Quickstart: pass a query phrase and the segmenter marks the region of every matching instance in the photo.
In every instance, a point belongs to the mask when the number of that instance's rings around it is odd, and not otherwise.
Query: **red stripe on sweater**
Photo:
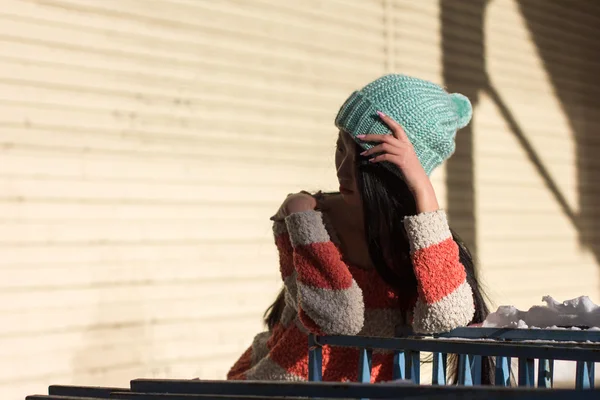
[[[227,380],[245,380],[245,372],[251,368],[252,356],[252,346],[246,350],[238,360],[232,367],[227,375]]]
[[[333,348],[325,346],[323,350],[323,381],[336,382],[356,382],[358,379],[358,368],[359,354],[358,350],[350,348]],[[393,378],[393,355],[387,354],[373,354],[372,360],[371,377],[371,383],[386,381],[391,381]]]
[[[307,356],[308,352],[307,341],[307,335],[301,332],[297,326],[291,325],[285,332],[281,338],[272,348],[270,352],[270,358],[290,373],[308,379],[308,369]]]
[[[357,349],[351,348],[345,348],[325,346],[322,351],[323,373],[323,381],[334,382],[356,382],[358,379],[358,368],[359,353]]]
[[[275,237],[275,243],[279,251],[280,270],[282,277],[284,280],[292,274],[294,270],[293,261],[293,249],[288,233],[283,233]]]
[[[374,354],[372,358],[372,376],[371,383],[391,381],[393,378],[393,370],[394,366],[393,361],[393,355],[387,354]]]
[[[267,347],[270,351],[275,345],[277,343],[281,340],[281,338],[285,333],[286,330],[284,326],[280,323],[276,323],[271,332],[271,335],[267,341]]]
[[[385,282],[380,276],[375,269],[361,269],[350,266],[349,270],[357,284],[361,289],[363,293],[363,297],[365,308],[379,309],[388,308],[398,308],[398,297],[394,289]]]
[[[350,288],[352,284],[352,276],[348,270],[347,266],[341,259],[339,251],[332,242],[326,242],[322,243],[314,243],[304,246],[296,247],[294,254],[294,263],[298,276],[299,281],[306,285],[318,288],[337,290],[341,290]]]
[[[419,293],[421,297],[426,303],[431,304],[440,300],[450,294],[464,282],[466,278],[466,273],[464,267],[459,260],[459,252],[458,247],[452,238],[450,238],[439,243],[417,251],[413,254],[413,263],[416,277],[419,283]]]

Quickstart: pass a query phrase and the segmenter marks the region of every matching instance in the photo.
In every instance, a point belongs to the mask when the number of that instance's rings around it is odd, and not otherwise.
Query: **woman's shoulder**
[[[317,201],[317,210],[322,211],[327,211],[336,206],[339,202],[343,200],[339,192],[327,192],[319,191],[315,193],[314,192],[313,196]]]

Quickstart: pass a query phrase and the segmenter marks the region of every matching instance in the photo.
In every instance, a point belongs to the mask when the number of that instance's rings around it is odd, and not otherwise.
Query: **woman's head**
[[[365,150],[371,148],[373,144],[361,141],[357,136],[363,134],[391,134],[390,129],[377,114],[378,111],[385,113],[403,127],[427,175],[431,174],[433,170],[454,153],[456,131],[470,123],[472,112],[471,104],[464,95],[447,93],[442,87],[429,81],[398,74],[390,74],[382,77],[370,83],[360,90],[352,93],[339,110],[335,123],[340,130],[346,133]],[[395,167],[387,162],[383,164],[393,172],[398,173]]]

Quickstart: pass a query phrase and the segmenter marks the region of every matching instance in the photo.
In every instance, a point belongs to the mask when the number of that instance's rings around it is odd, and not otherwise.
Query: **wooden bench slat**
[[[50,385],[48,391],[49,395],[60,396],[64,396],[83,397],[99,399],[109,399],[111,392],[126,392],[130,390],[127,388],[104,387],[94,386],[86,386],[64,385]]]
[[[301,383],[291,382],[250,382],[155,380],[138,379],[131,382],[132,391],[130,399],[147,400],[170,400],[168,396],[188,394],[182,397],[173,397],[173,400],[182,400],[205,399],[207,395],[216,394],[233,397],[258,396],[264,398],[283,397],[356,398],[407,398],[425,396],[429,399],[435,398],[446,399],[470,399],[493,400],[497,399],[584,400],[599,399],[600,392],[591,390],[583,391],[579,390],[559,389],[554,390],[527,388],[472,387],[450,386],[421,386],[403,381],[398,384],[392,383],[371,384],[355,383],[323,382],[305,382]]]

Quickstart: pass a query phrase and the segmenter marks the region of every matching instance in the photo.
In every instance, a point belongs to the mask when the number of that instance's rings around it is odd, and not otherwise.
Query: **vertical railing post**
[[[318,338],[314,335],[310,334],[308,339],[309,343],[309,381],[322,381],[322,347],[318,342]]]
[[[498,386],[509,387],[510,385],[511,361],[511,357],[500,356],[496,356],[495,375],[495,385]]]
[[[595,367],[594,362],[590,361],[578,361],[576,369],[576,389],[594,389]]]
[[[359,362],[358,378],[359,382],[364,383],[371,383],[372,355],[372,349],[360,349]]]
[[[407,379],[406,374],[406,355],[403,350],[399,350],[394,352],[393,379],[396,380],[403,380]]]
[[[372,350],[370,349],[360,348],[359,362],[358,379],[360,383],[371,383],[372,358]],[[369,400],[367,399],[360,399],[363,400]]]
[[[481,385],[482,379],[482,356],[478,355],[472,355],[470,369],[471,367],[471,375],[473,383],[473,385]]]
[[[448,351],[457,350],[464,353],[458,355],[458,369],[456,384],[466,386],[481,385],[483,380],[483,354],[493,354],[504,353],[505,355],[495,357],[495,386],[511,386],[511,356],[523,355],[518,358],[518,387],[553,388],[554,356],[566,360],[581,359],[590,361],[577,361],[576,384],[577,389],[590,389],[594,388],[596,354],[591,346],[582,346],[575,351],[547,345],[546,340],[565,341],[570,337],[553,332],[543,332],[537,336],[536,332],[495,331],[487,329],[480,332],[459,332],[442,335],[440,340],[434,335],[432,341],[440,341],[432,345],[420,340],[422,336],[393,339],[389,341],[385,339],[353,337],[336,338],[320,337],[316,335],[309,335],[309,381],[323,381],[323,345],[318,342],[328,343],[332,346],[350,347],[359,348],[358,382],[370,383],[372,379],[373,359],[373,352],[380,344],[383,349],[394,349],[393,380],[410,380],[415,384],[420,384],[420,351],[433,351],[432,385],[448,385],[447,364]],[[452,343],[444,338],[461,337],[477,339],[480,335],[490,343],[477,342],[471,345],[467,339]],[[578,336],[575,341],[598,343],[600,337],[591,332],[586,336]],[[517,345],[503,345],[492,343],[505,341],[524,343]],[[541,343],[528,343],[526,341],[539,336]],[[406,347],[409,343],[414,343],[413,347]],[[540,363],[535,366],[536,359]]]
[[[420,384],[420,352],[418,351],[409,350],[408,353],[406,370],[407,372],[407,379],[413,380],[411,381],[416,384]]]
[[[539,359],[538,364],[538,388],[552,388],[553,384],[553,372],[554,360],[550,359]]]
[[[432,385],[446,385],[447,358],[447,353],[433,353],[432,379]]]
[[[534,374],[535,368],[534,359],[526,358],[519,358],[519,372],[518,385],[524,387],[533,387],[535,382],[534,378]]]
[[[458,384],[465,386],[473,386],[473,381],[471,373],[471,356],[467,354],[459,354],[458,378]]]

